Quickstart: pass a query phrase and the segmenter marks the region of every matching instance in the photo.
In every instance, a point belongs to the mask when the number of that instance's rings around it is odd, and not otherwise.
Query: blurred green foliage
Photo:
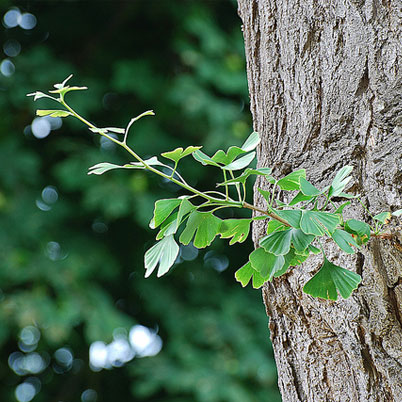
[[[203,2],[177,1],[73,2],[1,1],[0,6],[1,18],[13,5],[36,16],[37,25],[32,29],[2,26],[0,36],[4,52],[0,62],[6,74],[0,73],[0,305],[0,340],[2,347],[0,400],[14,401],[29,396],[19,384],[30,383],[36,391],[35,401],[243,401],[279,401],[275,368],[269,343],[266,316],[259,292],[242,288],[233,278],[234,270],[244,263],[252,245],[248,242],[229,251],[227,242],[217,241],[212,250],[195,255],[191,247],[182,250],[182,257],[167,277],[144,279],[143,253],[155,241],[148,227],[155,199],[178,193],[177,187],[141,172],[111,172],[101,177],[87,176],[87,168],[101,161],[124,163],[128,157],[110,143],[102,142],[74,121],[64,120],[62,126],[40,140],[31,132],[35,106],[25,94],[38,89],[42,90],[74,73],[74,84],[90,86],[88,92],[70,100],[77,110],[101,126],[125,126],[129,119],[147,109],[154,109],[157,116],[137,122],[130,144],[144,157],[182,146],[203,144],[206,152],[235,143],[240,144],[251,131],[242,37],[234,1]],[[126,364],[116,361],[113,368],[95,371],[89,367],[89,346],[96,341],[111,342],[137,323],[157,331],[163,342],[162,350],[154,357],[136,357]],[[183,162],[190,183],[204,188],[216,172],[212,169],[200,169],[190,159]],[[23,328],[39,328],[41,337],[30,345]],[[16,42],[22,46],[18,55],[8,56],[7,46]],[[73,357],[72,361],[62,359],[60,350],[68,350]],[[5,61],[11,62],[16,70],[9,75]]]

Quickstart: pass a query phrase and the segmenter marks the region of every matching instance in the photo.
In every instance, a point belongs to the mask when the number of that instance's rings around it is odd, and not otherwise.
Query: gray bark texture
[[[259,151],[259,165],[273,168],[278,178],[298,168],[306,168],[308,179],[316,186],[326,186],[341,167],[348,164],[354,166],[353,178],[347,191],[361,194],[366,206],[374,213],[401,209],[402,181],[402,0],[238,0],[239,12],[243,24],[250,96],[255,129],[263,136]],[[302,287],[318,269],[321,263],[321,256],[310,257],[301,267],[294,268],[287,274],[264,285],[263,296],[270,322],[269,326],[278,370],[280,390],[284,401],[320,402],[327,401],[402,401],[402,255],[400,219],[393,218],[387,229],[395,231],[393,239],[373,239],[357,255],[347,256],[329,241],[324,246],[331,261],[362,275],[362,283],[348,300],[339,298],[336,302],[316,299],[302,293]],[[348,216],[370,222],[362,208],[354,206]],[[254,241],[266,234],[263,221],[257,221],[254,231]],[[261,207],[265,206],[263,198],[256,193],[255,202]],[[263,181],[256,183],[264,188]]]

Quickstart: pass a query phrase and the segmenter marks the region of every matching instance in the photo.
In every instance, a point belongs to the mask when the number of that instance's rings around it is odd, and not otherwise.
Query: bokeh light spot
[[[95,390],[92,389],[88,389],[84,391],[81,396],[81,401],[84,402],[96,402],[97,400],[97,394]]]
[[[3,22],[7,29],[8,28],[12,28],[18,26],[20,22],[21,18],[21,14],[19,9],[17,8],[13,8],[6,12],[3,18]]]
[[[9,57],[15,57],[19,54],[21,50],[21,46],[19,42],[17,40],[13,39],[9,39],[4,43],[3,48],[4,53]]]
[[[53,186],[49,186],[51,185],[47,186],[42,190],[42,198],[45,203],[50,204],[54,204],[58,199],[58,194],[57,189]]]
[[[46,137],[50,134],[51,130],[51,126],[49,122],[46,118],[39,117],[34,119],[31,125],[31,129],[32,133],[36,138],[41,139],[45,138]]]
[[[33,14],[29,13],[23,13],[20,18],[19,25],[20,27],[26,30],[30,30],[34,28],[35,27],[37,23],[37,19],[36,18]]]
[[[20,384],[16,387],[15,394],[16,399],[20,402],[29,402],[35,397],[36,393],[36,391],[34,385],[28,382],[23,382],[25,383]]]
[[[9,77],[14,74],[15,70],[15,66],[10,60],[6,59],[2,61],[0,65],[0,71],[5,77]]]

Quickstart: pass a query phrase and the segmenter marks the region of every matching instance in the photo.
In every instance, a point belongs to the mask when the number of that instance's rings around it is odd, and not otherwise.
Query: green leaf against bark
[[[342,214],[343,211],[345,207],[351,204],[351,203],[352,202],[348,201],[344,203],[339,206],[334,213],[341,214]]]
[[[288,205],[291,206],[293,206],[301,202],[306,201],[310,201],[315,200],[316,197],[311,196],[307,196],[302,193],[302,191],[299,191],[295,197],[290,201]]]
[[[339,170],[330,186],[329,193],[328,192],[329,197],[334,197],[338,196],[342,193],[344,189],[351,179],[353,177],[348,177],[351,172],[352,172],[353,168],[352,166],[346,166]]]
[[[297,251],[301,252],[307,249],[307,248],[310,244],[315,238],[315,236],[310,234],[306,234],[300,229],[291,228],[291,241],[294,247]]]
[[[271,192],[266,190],[262,190],[261,188],[257,188],[258,192],[262,195],[268,204],[270,203]]]
[[[145,254],[144,260],[146,272],[144,277],[149,277],[155,269],[159,263],[159,266],[157,276],[159,277],[167,273],[170,268],[174,263],[178,255],[179,251],[179,246],[175,241],[173,235],[165,237],[149,249]]]
[[[275,210],[275,213],[280,217],[288,222],[292,227],[296,228],[300,228],[300,222],[302,215],[302,211],[300,210]]]
[[[194,152],[202,148],[201,146],[188,146],[184,151],[182,147],[180,147],[175,149],[175,150],[167,152],[162,153],[161,155],[166,158],[171,160],[176,163],[181,159],[192,154]]]
[[[353,219],[349,219],[351,220],[347,220],[344,224],[344,228],[347,232],[358,236],[359,241],[363,244],[367,242],[370,238],[371,229],[369,225],[363,222]]]
[[[241,147],[241,149],[245,152],[249,152],[255,149],[261,141],[259,134],[256,132],[254,132],[250,134],[250,135],[246,140]]]
[[[355,252],[351,246],[352,245],[359,248],[359,246],[354,239],[351,234],[350,234],[345,231],[340,229],[336,229],[331,236],[333,239],[341,249],[347,253],[352,254],[356,253]]]
[[[165,199],[159,200],[155,202],[154,211],[153,217],[150,223],[150,228],[154,229],[164,222],[175,209],[181,204],[182,200],[175,198],[170,199]]]
[[[271,253],[266,252],[263,248],[258,248],[252,252],[249,256],[249,260],[252,266],[262,277],[266,282],[272,279],[273,275],[283,267],[285,260],[282,255],[277,256]]]
[[[72,115],[70,112],[63,110],[36,110],[36,115],[39,116],[61,117],[66,117]]]
[[[351,295],[352,291],[356,289],[361,280],[360,275],[345,269],[334,264],[327,260],[324,255],[324,263],[320,269],[305,285],[303,289],[304,292],[314,297],[318,297],[323,299],[338,300],[338,290],[342,297],[346,299]]]
[[[259,244],[266,252],[271,253],[277,256],[286,254],[289,252],[291,243],[292,233],[291,229],[286,229],[288,230],[276,231],[260,239]]]
[[[395,211],[391,214],[394,216],[398,217],[402,215],[402,209],[400,209]]]
[[[306,170],[304,169],[299,169],[299,170],[292,172],[278,181],[277,184],[282,190],[292,191],[293,190],[300,190],[300,179],[301,177],[306,178]]]
[[[309,251],[310,251],[314,254],[320,254],[321,252],[322,251],[318,248],[310,244],[308,247]]]
[[[391,213],[389,212],[383,212],[374,216],[374,219],[384,224],[391,218]]]
[[[221,169],[234,171],[243,169],[249,165],[253,160],[255,157],[256,153],[254,152],[250,152],[250,153],[243,156],[238,159],[227,165],[222,167],[223,168]]]
[[[253,288],[257,289],[261,287],[265,282],[264,278],[255,270],[253,268],[250,262],[247,262],[247,263],[236,271],[235,276],[236,280],[241,283],[244,288],[249,282],[252,277],[253,287]]]
[[[247,239],[250,229],[250,225],[253,219],[225,219],[222,223],[220,229],[220,237],[224,239],[231,238],[229,244],[231,245],[237,242],[242,243]]]
[[[283,230],[287,230],[285,229],[289,228],[282,223],[276,220],[273,219],[269,221],[267,225],[267,231],[266,231],[268,235],[276,231]]]
[[[303,232],[307,234],[312,234],[317,236],[321,236],[325,234],[325,227],[331,234],[339,223],[339,215],[325,212],[315,211],[302,211],[302,215],[300,223],[300,227]]]
[[[179,240],[182,244],[187,245],[193,240],[193,245],[197,248],[204,248],[210,245],[215,238],[219,233],[222,220],[214,215],[210,212],[206,212],[192,211],[186,223],[186,227],[181,234]]]
[[[282,268],[279,271],[275,272],[274,277],[278,277],[284,274],[288,271],[289,267],[299,265],[302,261],[303,263],[304,259],[296,253],[294,248],[291,247],[289,253],[285,255],[284,256],[284,264]]]
[[[300,180],[300,184],[301,192],[306,196],[317,196],[321,194],[323,192],[314,186],[308,181],[303,177],[301,177]]]

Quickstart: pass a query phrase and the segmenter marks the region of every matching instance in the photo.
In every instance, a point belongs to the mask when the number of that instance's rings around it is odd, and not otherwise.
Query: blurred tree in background
[[[275,367],[269,343],[266,317],[259,292],[242,288],[234,279],[234,270],[245,262],[250,243],[228,249],[226,242],[216,241],[212,248],[201,252],[190,246],[181,248],[180,257],[171,273],[165,277],[144,279],[143,254],[155,239],[148,226],[156,198],[171,196],[179,191],[176,186],[141,172],[112,172],[101,177],[87,176],[87,168],[101,161],[125,163],[128,157],[110,142],[96,137],[75,121],[34,117],[35,106],[46,107],[46,101],[35,104],[25,96],[28,92],[48,89],[74,72],[73,84],[89,86],[89,92],[70,95],[71,103],[80,112],[101,126],[125,126],[130,118],[148,109],[155,109],[156,117],[143,119],[135,125],[131,140],[136,150],[145,157],[182,146],[202,144],[207,152],[242,142],[252,130],[240,23],[234,1],[79,1],[4,1],[0,2],[2,23],[0,35],[3,52],[0,62],[0,337],[2,356],[0,363],[0,401],[44,401],[279,401]],[[201,169],[189,159],[183,162],[190,184],[206,187],[215,170]]]

